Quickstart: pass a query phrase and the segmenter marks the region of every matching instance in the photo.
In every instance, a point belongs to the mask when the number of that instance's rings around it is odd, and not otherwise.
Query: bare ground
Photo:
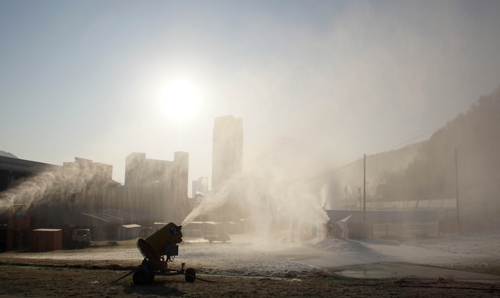
[[[38,254],[34,257],[25,257],[34,253],[0,253],[0,298],[19,297],[169,297],[323,297],[500,297],[500,284],[486,284],[461,282],[439,278],[426,280],[380,280],[354,279],[342,278],[322,270],[313,269],[282,274],[277,277],[266,275],[266,271],[256,271],[244,276],[227,276],[232,272],[226,268],[220,272],[211,269],[220,263],[194,259],[188,264],[197,270],[198,276],[212,282],[205,282],[198,280],[194,283],[186,283],[183,276],[163,277],[158,275],[150,286],[134,286],[131,275],[113,284],[109,284],[124,275],[140,264],[140,259],[74,259],[70,257],[75,253],[93,255],[97,252],[121,251],[134,248],[135,241],[121,243],[120,247],[96,247],[78,251],[60,251]],[[497,266],[469,268],[469,272],[498,273]],[[64,259],[51,259],[50,254],[69,256]],[[237,250],[242,250],[246,246],[238,246]],[[249,265],[243,264],[245,268]]]
[[[442,280],[417,281],[355,280],[332,278],[304,279],[282,279],[202,276],[214,283],[202,282],[198,280],[194,283],[185,283],[183,276],[167,277],[157,277],[152,285],[144,286],[137,286],[129,279],[124,279],[110,286],[110,282],[123,275],[126,271],[41,267],[2,266],[0,273],[0,297],[16,297],[20,296],[45,297],[69,297],[73,296],[86,297],[159,297],[169,296],[184,297],[269,297],[273,296],[286,297],[365,297],[369,296],[388,297],[466,297],[497,297],[500,293],[500,288],[495,286],[478,284],[455,283],[450,281]]]
[[[52,260],[30,260],[31,265],[6,265],[10,260],[3,260],[4,265],[0,265],[0,297],[69,297],[73,296],[84,297],[164,297],[168,296],[183,297],[340,297],[476,297],[500,297],[500,286],[488,284],[473,284],[441,279],[431,280],[364,280],[340,278],[334,276],[311,278],[226,277],[211,275],[199,276],[211,282],[205,282],[198,280],[194,283],[186,283],[183,276],[163,277],[158,275],[152,285],[138,286],[134,285],[130,276],[123,279],[113,284],[109,284],[129,272],[128,270],[108,269],[113,267],[120,268],[127,267],[117,264],[106,264],[90,266],[76,262],[65,263],[59,263]]]

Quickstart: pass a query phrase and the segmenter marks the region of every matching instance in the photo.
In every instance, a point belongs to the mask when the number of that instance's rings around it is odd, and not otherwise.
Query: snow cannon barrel
[[[164,255],[170,256],[177,255],[178,249],[177,244],[182,242],[182,234],[181,230],[182,226],[178,226],[171,222],[145,239],[140,238],[137,244],[138,248],[143,256],[151,260],[158,260]]]

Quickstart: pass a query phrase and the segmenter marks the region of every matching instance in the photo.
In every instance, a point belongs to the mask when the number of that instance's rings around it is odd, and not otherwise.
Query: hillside
[[[385,183],[388,177],[392,175],[399,174],[405,171],[410,163],[413,161],[422,149],[423,142],[411,144],[401,148],[371,155],[367,155],[366,162],[367,196],[369,201],[373,201],[382,199],[378,193],[381,184]],[[332,208],[342,207],[347,202],[352,203],[358,202],[360,198],[363,181],[363,159],[361,158],[353,163],[336,171],[329,177],[328,181],[322,181],[330,185],[330,194],[334,202]]]
[[[490,202],[497,202],[500,189],[500,159],[498,155],[500,151],[500,88],[490,95],[481,97],[465,114],[461,114],[432,135],[430,139],[422,143],[420,151],[404,171],[398,173],[392,172],[385,178],[381,195],[386,198],[391,199],[404,195],[413,198],[454,198],[456,193],[455,160],[455,148],[457,152],[458,176],[460,197],[465,201]]]
[[[0,150],[0,156],[8,157],[13,158],[18,158],[18,157],[11,153]]]
[[[387,152],[367,156],[367,193],[369,201],[393,201],[427,199],[438,199],[455,198],[456,194],[455,163],[455,148],[458,154],[458,175],[460,199],[466,203],[479,203],[485,206],[490,203],[500,206],[499,194],[500,190],[500,158],[498,154],[500,150],[500,88],[487,96],[483,96],[465,113],[459,115],[431,136],[428,140],[410,145],[403,148]],[[359,196],[358,189],[362,187],[363,179],[363,161],[361,158],[358,162],[335,173],[330,181],[330,185],[335,185],[333,195],[341,202],[346,199],[357,200]]]

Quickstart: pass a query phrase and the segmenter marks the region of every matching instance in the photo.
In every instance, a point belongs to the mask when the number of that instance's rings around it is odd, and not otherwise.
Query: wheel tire
[[[153,277],[154,278],[147,269],[143,268],[139,268],[134,272],[133,277],[134,284],[139,285],[144,285],[152,282]]]
[[[188,282],[195,282],[196,277],[196,273],[194,268],[188,268],[185,273],[185,281]]]
[[[147,283],[149,284],[153,283],[155,277],[154,272],[154,271],[149,270],[149,272],[150,278],[149,278]]]

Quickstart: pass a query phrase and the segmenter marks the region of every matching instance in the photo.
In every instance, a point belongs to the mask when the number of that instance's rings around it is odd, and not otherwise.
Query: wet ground
[[[330,268],[329,271],[339,276],[350,278],[373,279],[400,279],[404,278],[409,279],[442,279],[458,281],[484,283],[492,283],[490,284],[500,283],[500,276],[451,269],[414,264],[396,263],[379,263],[375,264],[366,264],[350,266],[343,268]]]
[[[494,296],[499,294],[500,276],[499,271],[500,235],[476,235],[433,239],[396,241],[392,240],[371,240],[363,241],[328,239],[306,243],[283,243],[267,238],[256,239],[236,234],[229,243],[209,243],[198,238],[185,237],[179,248],[179,255],[171,265],[176,269],[184,261],[187,267],[193,267],[202,278],[218,280],[219,285],[206,285],[196,283],[195,287],[187,285],[179,278],[158,277],[153,285],[143,288],[134,286],[130,276],[111,286],[106,284],[130,271],[141,263],[142,257],[135,244],[136,240],[119,242],[117,246],[97,246],[84,249],[46,252],[10,252],[0,254],[0,264],[18,264],[13,267],[2,266],[0,272],[4,272],[4,281],[0,280],[0,288],[9,290],[0,291],[0,295],[10,295],[18,293],[22,296],[68,296],[85,293],[93,297],[102,295],[111,297],[149,295],[161,295],[204,297],[236,296],[243,297],[268,296],[331,296],[332,292],[339,296],[371,296],[375,293],[381,297],[398,296],[432,296],[437,293],[455,296],[466,295],[480,297],[486,293]],[[34,289],[23,288],[36,274],[40,274],[39,281],[43,286],[32,283]],[[54,295],[49,294],[52,289],[60,291]],[[18,265],[32,265],[27,267]],[[492,272],[497,275],[486,274]]]
[[[368,240],[364,241],[329,239],[302,244],[294,243],[283,243],[267,239],[250,239],[241,235],[234,235],[229,243],[209,243],[199,238],[185,237],[179,248],[179,255],[172,266],[180,266],[180,262],[186,262],[186,266],[196,268],[199,273],[223,276],[246,276],[298,278],[323,277],[327,275],[348,278],[381,279],[444,279],[451,280],[496,283],[500,283],[500,237],[496,235],[475,235],[464,237],[454,237],[403,241],[385,240]],[[80,266],[94,268],[132,268],[140,264],[142,257],[136,246],[136,240],[118,242],[118,246],[95,245],[93,248],[34,253],[30,252],[12,252],[0,254],[0,262],[20,263],[42,265],[58,264]]]
[[[2,266],[0,270],[0,298],[25,297],[418,297],[497,297],[500,293],[500,287],[494,285],[474,284],[452,281],[444,279],[436,280],[366,280],[327,277],[307,279],[287,278],[202,276],[213,282],[209,283],[198,281],[191,283],[185,282],[183,276],[165,277],[157,277],[152,284],[144,286],[135,286],[130,279],[125,279],[113,284],[109,283],[126,272],[114,270],[105,270],[39,267]]]

